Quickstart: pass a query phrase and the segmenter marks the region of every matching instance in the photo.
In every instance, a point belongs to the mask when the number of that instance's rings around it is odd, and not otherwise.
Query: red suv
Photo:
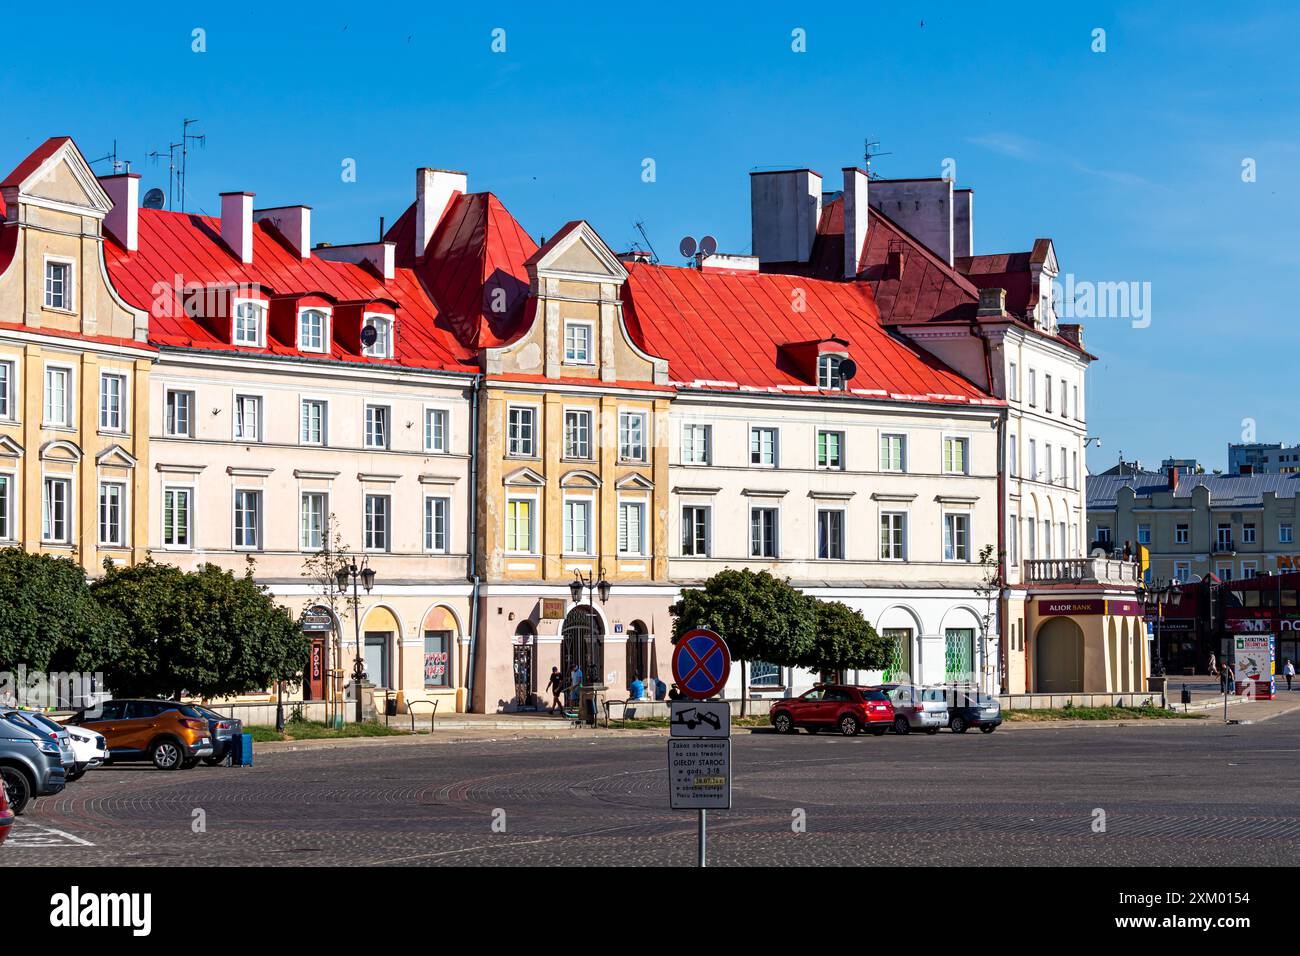
[[[803,727],[813,734],[824,728],[836,728],[842,735],[851,736],[865,730],[876,736],[883,735],[892,728],[894,717],[893,705],[879,688],[832,684],[819,684],[799,697],[782,699],[774,703],[770,712],[770,721],[778,733],[793,733],[797,727]]]

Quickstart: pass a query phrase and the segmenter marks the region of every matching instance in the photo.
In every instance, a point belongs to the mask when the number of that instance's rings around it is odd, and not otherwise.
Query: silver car
[[[44,715],[35,712],[15,709],[0,710],[0,716],[34,733],[54,740],[59,746],[61,762],[69,779],[73,779],[71,775],[74,771],[76,761],[72,746],[71,738],[68,730]]]
[[[894,732],[901,735],[909,733],[913,730],[921,730],[930,735],[936,734],[949,723],[947,696],[943,688],[921,688],[909,685],[885,684],[881,688],[888,696],[894,708]]]

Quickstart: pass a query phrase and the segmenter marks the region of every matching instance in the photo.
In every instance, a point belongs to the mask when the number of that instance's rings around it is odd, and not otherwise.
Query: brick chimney
[[[1169,491],[1176,494],[1179,484],[1179,472],[1177,468],[1170,466],[1168,470],[1167,486]]]
[[[414,254],[417,259],[423,258],[439,222],[450,201],[455,195],[467,193],[467,174],[463,172],[429,168],[417,169],[416,200],[415,246]]]
[[[131,173],[122,173],[99,177],[99,182],[114,204],[104,220],[104,226],[128,252],[138,251],[139,174]]]
[[[246,192],[221,192],[221,236],[240,262],[247,264],[253,262],[253,203],[254,193]]]

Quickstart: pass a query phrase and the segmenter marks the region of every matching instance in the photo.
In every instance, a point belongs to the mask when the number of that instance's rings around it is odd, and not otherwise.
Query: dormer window
[[[299,351],[318,352],[327,352],[327,332],[328,316],[324,310],[312,308],[301,310],[299,314],[298,347]]]
[[[818,387],[825,389],[842,389],[844,385],[841,375],[841,367],[844,357],[836,354],[825,354],[818,357]]]
[[[44,291],[44,304],[46,308],[70,312],[73,308],[73,264],[72,260],[47,258],[45,262]]]
[[[265,309],[260,305],[253,302],[239,302],[235,308],[233,330],[233,344],[258,347],[264,345],[264,329]]]
[[[593,324],[586,322],[570,321],[564,324],[565,364],[592,365],[591,350],[593,331]]]
[[[363,344],[362,350],[364,356],[378,358],[392,358],[392,320],[388,317],[376,315],[368,315],[364,321],[363,328],[373,328],[375,332],[374,341],[369,345]],[[363,334],[363,343],[368,336]]]

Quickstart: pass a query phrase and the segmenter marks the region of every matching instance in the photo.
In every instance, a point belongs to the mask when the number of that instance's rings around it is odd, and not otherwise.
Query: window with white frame
[[[1184,561],[1176,561],[1174,565],[1173,575],[1176,580],[1180,582],[1185,583],[1189,581],[1191,576],[1191,566],[1190,562]]]
[[[1046,413],[1052,413],[1053,391],[1053,380],[1051,375],[1045,375],[1044,380],[1044,409]]]
[[[125,410],[126,376],[119,374],[101,374],[100,383],[99,408],[99,428],[104,431],[124,432]]]
[[[906,559],[906,547],[907,539],[906,532],[907,516],[905,512],[882,512],[880,519],[880,554],[881,560],[901,561]]]
[[[566,410],[564,414],[564,457],[568,459],[589,460],[591,456],[592,413],[588,410]]]
[[[43,482],[42,509],[42,541],[48,543],[69,543],[71,539],[71,496],[72,484],[70,478],[44,477]]]
[[[818,356],[818,387],[826,389],[840,389],[844,387],[841,371],[844,356],[829,354]]]
[[[387,316],[375,315],[369,315],[364,318],[363,329],[367,327],[374,329],[375,339],[370,345],[363,345],[363,356],[379,358],[391,358],[393,354],[393,320]]]
[[[1008,398],[1013,401],[1019,401],[1019,384],[1018,365],[1015,361],[1009,363],[1008,374]]]
[[[646,457],[646,415],[642,412],[625,412],[619,412],[619,458],[625,461],[644,461]]]
[[[512,498],[507,501],[506,516],[506,551],[513,553],[534,554],[534,498]]]
[[[426,496],[424,506],[424,547],[427,552],[444,554],[449,552],[449,524],[450,498],[443,496]]]
[[[1019,555],[1019,521],[1017,515],[1013,513],[1009,516],[1008,523],[1008,531],[1007,538],[1009,563],[1014,567],[1018,563]]]
[[[536,457],[536,408],[524,406],[510,406],[507,412],[507,454],[512,457]]]
[[[67,368],[47,366],[44,372],[44,425],[69,428],[72,424],[72,370]]]
[[[1073,399],[1074,417],[1078,420],[1082,420],[1083,418],[1082,410],[1079,403],[1079,390],[1077,385],[1072,386]]]
[[[99,542],[101,546],[121,546],[125,544],[124,515],[125,485],[117,482],[101,482],[99,486]]]
[[[193,492],[191,488],[163,487],[163,545],[167,548],[190,548],[192,540],[191,530],[192,524],[192,506]]]
[[[1049,443],[1045,443],[1045,481],[1048,485],[1053,483],[1053,446]]]
[[[298,330],[298,347],[300,351],[321,352],[327,351],[327,331],[328,317],[324,310],[311,308],[299,311]]]
[[[300,406],[300,442],[304,444],[325,445],[327,440],[327,425],[326,421],[327,411],[326,401],[321,400],[303,399]]]
[[[969,523],[969,514],[949,513],[944,515],[944,539],[943,544],[945,561],[970,561]]]
[[[1241,566],[1241,578],[1248,580],[1254,578],[1258,571],[1258,561],[1250,560],[1252,561],[1242,561]]]
[[[305,551],[320,551],[324,546],[325,525],[327,510],[327,495],[322,492],[303,492],[300,501],[300,548]]]
[[[1279,543],[1292,543],[1293,539],[1293,525],[1290,523],[1283,523],[1279,525]]]
[[[14,498],[13,491],[14,475],[0,473],[0,541],[12,541],[14,537]]]
[[[593,327],[591,323],[576,321],[565,321],[564,329],[565,362],[571,364],[580,364],[587,365],[592,364],[592,347]]]
[[[1064,558],[1069,556],[1067,535],[1067,527],[1066,522],[1062,521],[1058,523],[1058,538],[1059,556]]]
[[[818,468],[834,470],[838,470],[844,468],[843,451],[844,433],[839,431],[830,431],[818,430],[816,437],[816,463]]]
[[[14,420],[14,399],[15,363],[11,361],[0,361],[0,419]]]
[[[1110,527],[1106,525],[1100,525],[1096,527],[1096,534],[1098,543],[1109,545],[1111,542],[1112,533]]]
[[[711,425],[686,423],[682,427],[682,458],[683,464],[692,465],[706,465],[710,463]]]
[[[1037,374],[1035,369],[1031,368],[1028,371],[1028,380],[1027,384],[1028,398],[1028,405],[1032,407],[1036,406],[1037,400]]]
[[[66,260],[47,259],[45,263],[44,304],[46,308],[70,311],[74,309],[73,288],[73,263]]]
[[[233,344],[258,347],[264,344],[264,322],[265,310],[260,304],[252,302],[238,302],[235,307],[233,329]]]
[[[641,502],[620,502],[618,506],[618,550],[620,554],[631,555],[645,555],[645,530],[644,525],[645,505]]]
[[[387,448],[390,440],[390,410],[389,406],[366,405],[364,418],[365,434],[365,446],[371,448]]]
[[[1151,541],[1151,523],[1139,523],[1137,527],[1137,535],[1138,543],[1144,545],[1150,545]]]
[[[1216,564],[1216,575],[1220,580],[1225,581],[1233,580],[1233,565],[1230,561]]]
[[[1071,468],[1070,473],[1071,483],[1071,487],[1075,489],[1079,489],[1078,474],[1078,454],[1077,450],[1072,450],[1071,455]]]
[[[444,409],[425,409],[425,432],[424,436],[425,450],[433,453],[446,454],[449,450],[448,411]]]
[[[1039,476],[1037,466],[1037,446],[1036,439],[1030,438],[1028,441],[1028,472],[1026,477],[1033,481],[1039,481]]]
[[[166,434],[171,437],[191,437],[193,428],[194,392],[182,390],[170,389],[165,393],[166,413],[165,420]]]
[[[367,551],[387,552],[390,548],[391,497],[387,495],[366,494],[364,504],[364,546]]]
[[[906,471],[906,436],[902,434],[893,434],[885,433],[880,435],[880,471],[901,472]]]
[[[573,498],[564,500],[562,520],[563,551],[567,554],[589,554],[591,550],[591,499]]]
[[[1228,523],[1221,523],[1217,525],[1217,546],[1224,548],[1230,547],[1232,542],[1232,536],[1231,525]]]
[[[1025,552],[1029,560],[1035,560],[1037,556],[1036,522],[1031,517],[1024,519],[1024,536]]]
[[[817,509],[817,559],[834,560],[842,560],[845,556],[845,511],[838,509]]]
[[[1243,543],[1248,544],[1252,544],[1256,543],[1256,525],[1253,523],[1247,523],[1243,525],[1242,534]]]
[[[1060,475],[1059,479],[1063,486],[1068,484],[1067,457],[1067,450],[1063,445],[1059,450]]]
[[[1007,451],[1008,466],[1009,474],[1014,477],[1018,475],[1018,443],[1015,433],[1009,433]]]
[[[1068,417],[1068,399],[1067,382],[1061,379],[1060,386],[1060,413],[1062,417]]]
[[[237,489],[234,496],[234,547],[238,549],[256,549],[260,547],[262,492],[255,490]]]
[[[777,429],[770,427],[751,427],[750,434],[750,453],[752,465],[776,467],[777,462]]]
[[[751,507],[751,557],[760,558],[776,558],[778,554],[778,509],[770,507]]]
[[[959,437],[944,437],[943,442],[943,469],[946,474],[966,474],[969,468],[968,457],[968,439]]]
[[[1043,554],[1045,559],[1051,559],[1053,555],[1052,528],[1051,520],[1043,519],[1041,526],[1041,531],[1043,542]]]
[[[235,395],[235,439],[254,442],[261,441],[261,400],[260,396],[244,395]]]
[[[1178,523],[1175,527],[1175,544],[1188,544],[1190,536],[1190,527],[1188,523]]]
[[[699,557],[709,556],[710,510],[709,506],[684,506],[682,510],[682,556]]]

